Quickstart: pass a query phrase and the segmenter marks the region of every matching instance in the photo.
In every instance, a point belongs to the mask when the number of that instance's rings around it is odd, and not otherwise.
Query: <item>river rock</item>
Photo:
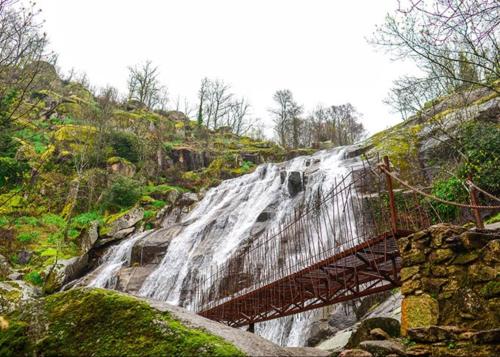
[[[390,341],[369,340],[361,342],[359,346],[363,349],[371,353],[376,356],[386,356],[390,354],[396,354],[400,356],[406,356],[405,346],[400,343],[392,340]]]

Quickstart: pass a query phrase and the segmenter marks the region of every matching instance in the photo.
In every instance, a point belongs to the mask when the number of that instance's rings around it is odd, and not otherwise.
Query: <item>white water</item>
[[[115,246],[110,248],[102,258],[103,263],[98,268],[99,274],[87,285],[91,287],[108,288],[113,288],[116,275],[121,268],[129,265],[130,262],[132,249],[136,242],[148,235],[152,231],[148,231],[139,233]]]
[[[166,253],[158,267],[148,276],[138,294],[189,308],[192,302],[191,289],[199,275],[208,273],[212,267],[229,259],[239,245],[249,238],[260,213],[268,207],[272,207],[273,215],[264,225],[266,229],[274,228],[302,202],[309,199],[320,187],[327,191],[332,187],[334,180],[347,173],[348,168],[343,160],[344,151],[340,149],[319,152],[309,157],[299,157],[281,164],[261,164],[253,173],[234,179],[225,181],[217,187],[210,189],[205,196],[183,220],[184,228],[171,242]],[[255,327],[258,334],[284,346],[304,346],[311,320],[311,313],[304,313],[259,324]],[[101,272],[89,285],[102,287],[109,286],[119,269],[128,264],[131,250],[134,244],[146,235],[142,233],[131,238],[112,248],[104,258],[105,262],[100,268]],[[308,177],[305,191],[291,198],[287,186],[287,178],[283,183],[279,173],[283,171],[290,172],[299,171]]]

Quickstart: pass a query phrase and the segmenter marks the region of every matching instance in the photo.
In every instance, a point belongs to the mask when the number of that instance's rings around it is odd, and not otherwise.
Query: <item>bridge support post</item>
[[[478,201],[477,192],[473,184],[472,185],[472,180],[470,176],[469,176],[468,180],[469,180],[471,184],[469,184],[470,191],[470,201],[472,206],[478,206]],[[477,208],[472,208],[472,210],[476,223],[477,228],[483,229],[484,228],[484,224],[481,215],[480,210]]]
[[[253,333],[255,332],[255,327],[254,323],[250,323],[247,330],[248,332]]]
[[[397,214],[395,202],[395,195],[394,197],[392,178],[389,174],[386,173],[387,191],[388,189],[389,199],[391,219],[391,227],[393,234],[397,234]],[[388,156],[384,156],[383,159],[385,168],[389,172],[391,171],[390,164]]]

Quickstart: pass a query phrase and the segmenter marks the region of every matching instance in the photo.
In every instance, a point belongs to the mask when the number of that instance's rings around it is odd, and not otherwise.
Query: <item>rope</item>
[[[468,185],[474,187],[474,188],[488,197],[499,202],[500,202],[500,198],[497,197],[491,194],[477,186],[471,181],[469,180],[467,180]]]
[[[427,193],[417,188],[412,186],[406,182],[402,180],[391,172],[387,170],[383,164],[379,164],[379,168],[384,172],[393,178],[401,184],[411,190],[433,200],[440,202],[444,204],[451,205],[464,208],[475,209],[500,209],[500,206],[488,206],[476,205],[464,204],[456,202],[445,200],[433,195]]]

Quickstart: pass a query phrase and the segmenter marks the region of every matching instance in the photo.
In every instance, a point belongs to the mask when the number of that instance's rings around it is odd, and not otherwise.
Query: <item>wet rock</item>
[[[177,225],[176,225],[156,230],[148,235],[143,239],[138,240],[132,248],[130,265],[136,265],[159,264],[161,260],[166,252],[171,241],[181,230],[183,226]]]
[[[302,176],[301,172],[295,171],[293,171],[289,173],[288,178],[288,183],[287,185],[290,196],[293,197],[295,196],[304,189],[303,183]]]
[[[370,335],[373,339],[378,340],[388,340],[392,337],[389,334],[382,329],[380,328],[375,328],[370,331]]]
[[[43,274],[45,282],[44,287],[44,292],[49,294],[59,290],[67,283],[82,276],[87,271],[88,255],[84,254],[83,256],[79,256],[64,260],[60,260],[54,265],[47,267]]]
[[[119,291],[126,292],[132,294],[137,294],[142,286],[147,277],[154,271],[157,266],[156,264],[147,264],[149,265],[142,266],[123,268],[118,272],[116,284],[114,288]]]
[[[369,318],[362,321],[355,331],[351,336],[347,345],[348,348],[358,347],[362,341],[371,340],[371,331],[377,328],[381,329],[391,337],[400,337],[400,324],[398,320],[390,318],[382,317],[377,317],[375,318]]]
[[[339,357],[372,357],[373,355],[369,352],[364,350],[358,349],[349,349],[341,352],[338,356]]]
[[[360,343],[360,347],[365,350],[371,353],[375,356],[386,356],[390,354],[396,354],[399,356],[406,356],[405,346],[400,343],[396,341],[390,340],[392,341],[386,341],[388,340],[382,341],[375,340],[373,341],[364,341]]]
[[[263,222],[267,221],[272,218],[273,214],[273,212],[271,211],[265,210],[261,212],[257,218],[257,222]]]
[[[328,324],[328,319],[320,319],[322,320],[314,321],[312,324],[309,332],[310,336],[306,342],[306,346],[314,346],[325,339],[334,335],[337,330]]]

